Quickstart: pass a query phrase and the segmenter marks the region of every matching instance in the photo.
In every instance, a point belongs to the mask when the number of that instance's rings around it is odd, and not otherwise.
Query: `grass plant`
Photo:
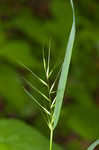
[[[25,89],[24,89],[28,96],[42,109],[45,114],[47,124],[50,130],[50,143],[49,150],[52,150],[53,136],[54,129],[55,129],[58,123],[59,118],[61,110],[62,103],[64,95],[66,85],[67,81],[68,73],[71,59],[73,46],[75,38],[76,27],[75,26],[75,14],[74,10],[73,1],[71,0],[70,1],[73,13],[73,22],[67,45],[66,51],[63,63],[61,69],[56,77],[56,78],[52,85],[49,84],[50,78],[54,70],[53,68],[50,72],[50,53],[51,49],[50,45],[49,47],[47,62],[46,60],[44,50],[43,53],[43,62],[46,79],[46,81],[45,81],[39,77],[26,66],[23,63],[22,65],[40,82],[47,88],[48,94],[49,95],[46,95],[39,90],[34,86],[26,79],[24,79],[27,84],[34,90],[39,94],[47,101],[48,105],[49,106],[45,108],[30,92]],[[92,150],[97,146],[95,145],[99,144],[99,140],[98,140],[88,148],[88,150]],[[54,90],[54,87],[58,79],[59,77],[59,81],[57,91]],[[56,95],[53,100],[52,98],[52,94],[55,93],[56,93]],[[60,78],[59,76],[60,74]]]

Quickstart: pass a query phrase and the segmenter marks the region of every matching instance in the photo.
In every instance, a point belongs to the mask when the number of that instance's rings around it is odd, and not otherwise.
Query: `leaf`
[[[18,120],[10,119],[1,119],[0,122],[0,150],[48,150],[49,148],[49,142],[42,134],[38,132],[35,128],[31,127],[23,122]],[[60,147],[54,144],[54,150],[63,150]]]
[[[91,144],[87,150],[94,150],[95,149],[98,144],[99,146],[99,140],[97,140],[92,144]]]
[[[74,44],[75,32],[75,17],[73,4],[72,0],[71,0],[71,4],[73,11],[73,23],[71,31],[69,38],[69,39],[66,51],[65,58],[63,63],[62,70],[59,82],[58,87],[56,98],[56,100],[54,112],[53,117],[54,123],[53,128],[55,128],[58,122],[61,109],[62,103],[63,98],[66,84],[67,80],[67,79],[69,68],[71,58],[73,45]]]

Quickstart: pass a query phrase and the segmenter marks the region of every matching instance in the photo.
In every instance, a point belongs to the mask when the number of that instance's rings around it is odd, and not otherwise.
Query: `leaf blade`
[[[59,118],[61,108],[62,104],[63,96],[64,96],[65,88],[67,80],[68,72],[71,59],[72,51],[74,42],[76,29],[75,28],[75,14],[74,10],[73,1],[71,0],[71,2],[70,0],[73,12],[73,22],[69,38],[66,50],[66,52],[62,68],[62,70],[58,86],[58,88],[56,96],[56,100],[55,107],[53,115],[54,125],[53,123],[53,127],[54,129],[57,125]]]

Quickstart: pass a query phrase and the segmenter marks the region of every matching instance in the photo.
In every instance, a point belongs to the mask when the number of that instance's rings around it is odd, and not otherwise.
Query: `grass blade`
[[[49,116],[50,114],[50,112],[39,103],[29,92],[25,89],[24,90],[29,97],[34,100],[37,105],[42,108],[44,112],[46,112]]]
[[[87,150],[94,150],[95,149],[98,144],[99,146],[99,140],[96,141],[92,144],[91,144]]]
[[[76,31],[75,26],[75,16],[73,4],[72,0],[71,0],[71,4],[73,12],[73,22],[69,38],[66,50],[66,52],[63,64],[60,78],[58,86],[58,88],[56,96],[55,109],[54,108],[53,121],[54,121],[53,124],[53,128],[54,128],[56,127],[58,122],[61,109],[63,98],[65,90],[65,88],[67,80],[68,72],[71,59],[72,51],[73,46],[75,37],[75,29]]]

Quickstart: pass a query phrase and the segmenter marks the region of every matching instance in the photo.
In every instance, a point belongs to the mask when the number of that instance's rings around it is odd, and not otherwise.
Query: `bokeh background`
[[[49,131],[41,114],[34,102],[25,94],[23,87],[29,88],[26,84],[23,79],[24,77],[31,81],[31,83],[35,85],[42,90],[46,91],[32,76],[25,68],[19,65],[19,62],[23,63],[36,73],[39,76],[44,79],[45,79],[43,66],[42,61],[42,52],[44,47],[46,55],[47,55],[49,44],[50,39],[51,41],[51,60],[50,65],[51,69],[55,64],[61,64],[63,59],[70,30],[72,23],[72,12],[69,0],[0,0],[0,145],[2,150],[24,150],[27,146],[27,150],[31,150],[31,148],[37,150],[42,150],[47,149],[48,141],[45,147],[43,143],[38,149],[39,142],[48,139],[49,135]],[[60,120],[57,128],[54,135],[54,142],[58,144],[65,150],[83,150],[87,148],[90,143],[99,138],[99,0],[74,0],[75,9],[76,17],[76,27],[77,29],[75,42],[69,74],[63,105]],[[30,125],[32,129],[25,129],[24,125],[20,125],[15,121],[10,120],[11,118],[20,120]],[[19,138],[17,142],[21,143],[17,148],[18,144],[14,143],[10,140],[10,142],[6,141],[6,137],[8,139],[15,136],[15,135]],[[30,142],[29,139],[22,138],[24,136],[31,137],[32,130],[33,128],[33,141]],[[57,70],[52,77],[51,82],[56,77]],[[25,141],[27,144],[24,148],[20,146]],[[24,130],[21,136],[17,135],[22,131],[20,130]],[[33,143],[34,139],[36,141]],[[46,136],[42,137],[41,135]]]

